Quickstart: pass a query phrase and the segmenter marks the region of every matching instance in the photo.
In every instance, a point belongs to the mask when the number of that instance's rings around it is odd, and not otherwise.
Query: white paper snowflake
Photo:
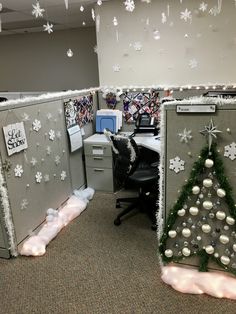
[[[186,23],[189,19],[190,22],[192,19],[192,15],[191,11],[189,11],[186,7],[185,11],[181,12],[180,15],[180,19],[183,19]]]
[[[43,25],[44,29],[44,31],[47,31],[48,33],[49,34],[53,32],[53,24],[50,24],[48,21],[47,24]]]
[[[167,21],[167,18],[165,13],[163,11],[161,15],[162,16],[161,20],[164,25]]]
[[[136,51],[141,51],[142,49],[142,44],[139,42],[135,42],[133,46]]]
[[[51,129],[50,130],[48,134],[49,134],[49,139],[52,141],[54,141],[55,137],[55,131]]]
[[[50,177],[49,174],[45,174],[44,176],[44,180],[45,182],[49,182],[50,181]]]
[[[174,159],[170,159],[170,162],[169,169],[174,171],[175,173],[179,173],[179,172],[184,170],[185,161],[181,160],[177,155]]]
[[[30,116],[26,113],[23,113],[22,116],[23,121],[26,121],[24,122],[29,121]]]
[[[41,172],[37,172],[35,176],[35,179],[37,183],[41,183],[42,179],[42,173]]]
[[[62,136],[61,133],[61,131],[57,131],[56,134],[57,139],[60,140]]]
[[[219,13],[219,8],[216,6],[212,7],[209,11],[209,14],[213,16],[217,16]]]
[[[62,171],[60,175],[61,177],[61,181],[64,181],[66,179],[67,175],[66,176],[66,171]]]
[[[22,199],[20,206],[20,209],[23,210],[27,209],[27,208],[29,204],[28,200],[26,199]]]
[[[204,2],[202,2],[199,7],[199,10],[203,12],[205,12],[207,9],[208,4]]]
[[[51,120],[52,118],[52,114],[51,113],[47,113],[47,115],[46,115],[48,120]]]
[[[59,165],[60,163],[60,156],[58,155],[56,155],[54,160],[56,165]]]
[[[112,65],[114,66],[112,67],[114,72],[119,72],[120,71],[120,67],[117,63],[116,65]]]
[[[191,132],[193,131],[189,130],[186,130],[186,127],[182,132],[177,135],[180,137],[180,142],[183,142],[188,143],[192,138]]]
[[[126,10],[130,12],[134,12],[133,11],[135,8],[135,4],[133,0],[127,0],[124,2],[125,8]]]
[[[42,125],[41,127],[41,121],[36,119],[35,119],[33,123],[32,122],[33,130],[37,132],[41,129]]]
[[[92,19],[95,21],[95,12],[93,8],[91,10]]]
[[[32,157],[31,161],[30,162],[33,167],[37,164],[37,162],[36,158]]]
[[[47,155],[50,155],[52,151],[50,146],[47,146],[46,151]]]
[[[23,172],[23,168],[22,165],[17,164],[15,168],[14,169],[15,177],[21,177],[24,171]]]
[[[39,2],[37,1],[35,5],[32,5],[33,9],[32,11],[32,15],[36,17],[36,18],[41,17],[43,17],[43,12],[45,12],[45,9],[41,8]]]
[[[224,156],[230,158],[228,159],[234,160],[236,157],[236,143],[234,142],[232,142],[232,143],[224,147]]]
[[[189,62],[189,67],[192,69],[197,68],[198,64],[198,61],[194,58],[195,59],[191,59]]]

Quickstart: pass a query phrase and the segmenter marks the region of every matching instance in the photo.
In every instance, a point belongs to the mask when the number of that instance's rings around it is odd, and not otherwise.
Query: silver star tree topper
[[[213,138],[217,139],[217,134],[220,133],[222,133],[223,132],[219,130],[218,131],[217,126],[215,126],[213,121],[212,118],[208,126],[205,126],[204,129],[200,131],[201,134],[208,137],[208,143],[209,151],[210,151],[213,140]]]

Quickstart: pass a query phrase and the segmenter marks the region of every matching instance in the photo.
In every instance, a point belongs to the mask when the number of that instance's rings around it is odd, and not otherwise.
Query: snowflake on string
[[[45,174],[44,176],[44,180],[45,182],[49,182],[50,181],[50,177],[49,174]]]
[[[179,172],[184,170],[185,161],[181,160],[177,155],[174,159],[170,159],[170,162],[169,169],[174,171],[175,173],[179,173]]]
[[[232,143],[224,147],[224,156],[230,158],[228,159],[234,160],[236,157],[236,143],[234,142],[232,142]]]
[[[42,173],[41,172],[37,172],[35,176],[35,179],[37,183],[41,183],[42,179]]]
[[[51,113],[47,113],[47,115],[46,115],[48,120],[51,120],[52,118],[52,114]]]
[[[219,14],[219,10],[217,6],[212,7],[209,11],[209,14],[213,16],[217,16]]]
[[[136,51],[141,51],[142,49],[142,44],[139,42],[135,42],[133,46]]]
[[[112,65],[114,66],[112,67],[114,72],[119,72],[120,71],[120,67],[117,63],[116,65]]]
[[[198,64],[197,60],[194,58],[195,59],[191,59],[189,62],[189,65],[191,69],[196,68],[197,68]]]
[[[22,199],[20,206],[20,209],[23,210],[27,209],[27,208],[29,204],[28,200],[26,199]]]
[[[202,2],[199,7],[199,10],[203,12],[205,12],[207,9],[208,4],[204,2]]]
[[[33,123],[32,122],[33,130],[35,130],[37,132],[41,129],[42,125],[41,127],[41,121],[36,119],[35,119]]]
[[[32,15],[36,17],[36,18],[41,17],[43,17],[43,12],[45,12],[45,9],[41,8],[39,2],[37,1],[35,5],[32,4],[33,9],[32,11]]]
[[[54,160],[56,165],[59,165],[60,163],[60,156],[58,155],[56,155]]]
[[[62,135],[61,136],[61,131],[57,131],[56,134],[57,139],[60,140]]]
[[[29,121],[30,116],[26,113],[23,113],[22,116],[23,121],[26,121],[24,122]]]
[[[93,8],[91,10],[92,19],[95,21],[95,12]]]
[[[61,181],[64,181],[66,179],[67,175],[66,176],[66,171],[62,171],[60,175],[61,177]]]
[[[37,162],[36,158],[32,157],[31,161],[30,162],[33,167],[35,166]]]
[[[55,137],[55,131],[51,129],[50,130],[48,134],[49,134],[49,139],[52,141],[54,141]]]
[[[47,24],[43,25],[44,29],[44,31],[47,31],[48,33],[49,34],[53,32],[53,24],[50,24],[48,21]]]
[[[177,135],[180,137],[180,142],[183,142],[188,143],[189,141],[190,139],[191,141],[192,137],[191,132],[193,131],[189,130],[187,132],[186,127],[182,132]]]
[[[126,10],[130,12],[134,12],[133,11],[135,8],[135,4],[133,0],[127,0],[124,2],[125,8]]]
[[[46,151],[47,155],[50,155],[52,151],[50,146],[47,146]]]
[[[21,177],[24,171],[23,172],[23,168],[22,165],[17,164],[15,168],[14,169],[15,177]]]
[[[186,7],[185,11],[181,12],[180,15],[180,19],[183,19],[186,23],[189,19],[191,21],[192,20],[192,16],[191,11],[189,11]]]
[[[167,21],[167,18],[165,13],[164,12],[160,15],[162,16],[161,20],[164,25]]]

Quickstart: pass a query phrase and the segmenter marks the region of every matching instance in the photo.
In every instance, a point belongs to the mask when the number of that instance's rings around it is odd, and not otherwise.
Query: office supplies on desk
[[[134,134],[135,133],[152,133],[155,135],[157,135],[159,130],[158,129],[155,123],[155,121],[154,117],[151,117],[150,114],[147,113],[143,113],[139,115],[135,124]]]
[[[113,133],[118,133],[122,126],[122,113],[120,110],[102,109],[100,110],[98,110],[96,114],[96,132],[99,133],[103,133],[104,129],[108,129]]]

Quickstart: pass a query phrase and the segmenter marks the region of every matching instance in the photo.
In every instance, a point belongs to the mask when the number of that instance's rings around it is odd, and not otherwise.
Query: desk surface
[[[134,136],[133,138],[137,144],[137,145],[142,146],[158,153],[162,152],[161,151],[161,145],[160,140],[157,136],[149,135],[149,136],[145,134],[144,135],[138,134],[138,136]],[[104,134],[95,134],[84,140],[84,142],[89,143],[110,143]],[[128,135],[130,134],[124,133],[120,135]]]

